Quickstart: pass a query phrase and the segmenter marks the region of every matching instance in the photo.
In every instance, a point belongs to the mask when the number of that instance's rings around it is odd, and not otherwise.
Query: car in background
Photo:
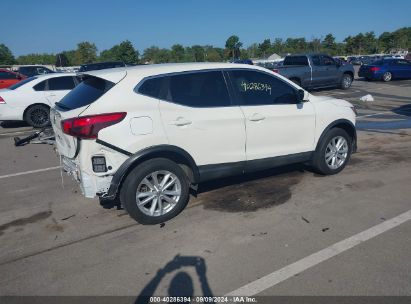
[[[115,68],[122,67],[126,67],[126,65],[124,62],[120,61],[115,61],[111,62],[101,62],[97,63],[85,64],[81,65],[79,71],[77,72],[84,72],[88,71],[99,70]]]
[[[253,65],[253,61],[250,59],[237,59],[239,60],[234,60],[233,63],[242,64],[244,64]]]
[[[21,80],[26,78],[25,76],[15,72],[5,69],[0,69],[0,89],[8,88],[9,87],[21,81]]]
[[[60,100],[82,80],[73,73],[67,74],[52,73],[47,75],[35,76],[25,79],[13,85],[7,89],[0,90],[0,121],[12,120],[13,121],[24,121],[30,125],[37,128],[44,127],[50,123],[49,118],[50,107]]]
[[[411,53],[408,53],[405,57],[404,59],[411,61]]]
[[[382,80],[386,82],[390,81],[393,79],[400,79],[411,78],[411,61],[403,59],[398,59],[393,58],[389,59],[385,59],[376,61],[371,64],[361,66],[358,72],[358,77],[363,77],[367,80]]]
[[[348,89],[351,85],[354,79],[354,67],[350,64],[342,64],[326,54],[302,54],[300,55],[294,55],[286,56],[282,65],[278,67],[274,71],[284,76],[303,88],[309,89],[331,87],[339,87],[343,89]]]
[[[34,65],[31,66],[19,66],[16,71],[17,72],[26,76],[27,77],[31,77],[39,75],[42,75],[54,73],[56,72],[44,66]]]

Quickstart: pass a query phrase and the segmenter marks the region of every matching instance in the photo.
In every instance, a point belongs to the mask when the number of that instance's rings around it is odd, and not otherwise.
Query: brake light
[[[62,130],[66,134],[76,137],[84,139],[93,139],[97,138],[98,132],[102,129],[120,122],[126,117],[127,113],[123,112],[118,113],[113,113],[94,115],[79,117],[68,119],[61,121]]]
[[[5,100],[0,96],[0,104],[6,104]]]
[[[378,67],[372,67],[371,66],[370,71],[375,72],[380,70],[380,68]]]

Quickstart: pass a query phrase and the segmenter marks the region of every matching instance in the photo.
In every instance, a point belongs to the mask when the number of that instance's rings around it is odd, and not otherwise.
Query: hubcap
[[[180,199],[181,193],[181,182],[175,174],[165,170],[163,171],[156,171],[146,176],[140,183],[137,188],[136,197],[136,203],[138,208],[145,214],[154,217],[163,215],[174,209]]]
[[[48,116],[47,112],[42,109],[34,109],[31,113],[30,117],[33,122],[37,125],[41,125],[45,124],[48,120]]]
[[[347,76],[344,78],[344,87],[348,88],[350,86],[351,82],[351,77]]]
[[[325,159],[326,163],[329,168],[334,170],[339,168],[345,163],[348,153],[348,144],[345,138],[341,136],[337,136],[337,137],[332,138],[328,145],[327,146],[325,152]]]
[[[385,73],[384,76],[384,80],[387,81],[391,80],[392,75],[390,74],[392,73]]]

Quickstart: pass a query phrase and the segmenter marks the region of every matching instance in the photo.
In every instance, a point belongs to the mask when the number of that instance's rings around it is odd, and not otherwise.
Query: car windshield
[[[14,90],[24,85],[25,84],[34,80],[38,78],[36,77],[31,77],[27,78],[9,87],[10,90]]]

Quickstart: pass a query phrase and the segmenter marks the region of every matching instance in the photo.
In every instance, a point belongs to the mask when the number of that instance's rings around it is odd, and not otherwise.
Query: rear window
[[[29,77],[31,78],[27,78],[9,87],[9,89],[14,90],[24,85],[25,84],[34,80],[38,78],[36,77]]]
[[[84,106],[89,105],[95,101],[103,95],[115,85],[115,84],[109,81],[100,78],[89,76],[84,77],[82,82],[66,95],[61,101],[55,104],[62,110],[71,110],[79,108]]]
[[[308,61],[307,56],[286,56],[284,61],[283,65],[308,65]]]

